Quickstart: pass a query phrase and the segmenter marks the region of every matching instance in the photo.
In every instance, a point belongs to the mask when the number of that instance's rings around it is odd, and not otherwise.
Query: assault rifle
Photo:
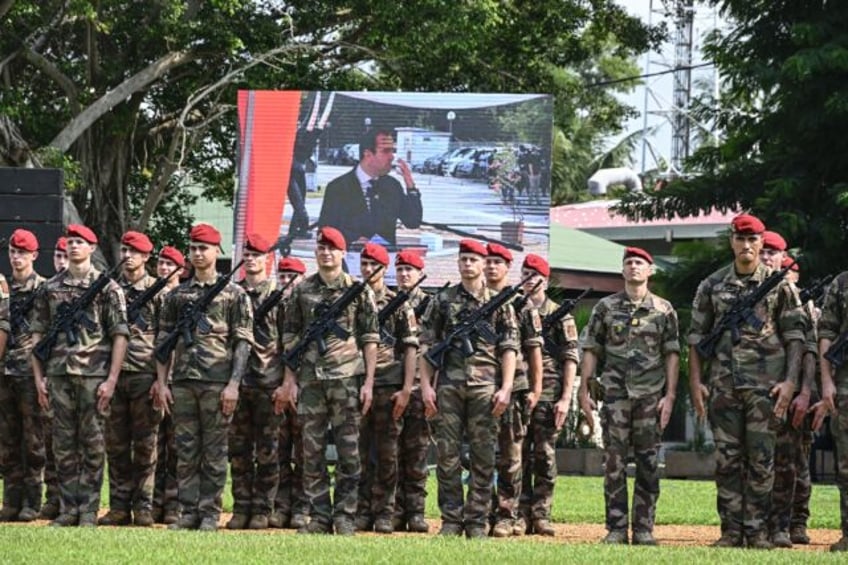
[[[799,295],[801,303],[804,304],[812,300],[815,305],[820,306],[823,299],[826,288],[833,278],[833,275],[827,275],[827,276],[817,279],[805,288],[801,289]]]
[[[148,329],[148,325],[142,313],[145,306],[156,297],[159,293],[168,283],[170,279],[181,271],[182,269],[178,267],[167,276],[158,278],[152,285],[137,295],[135,299],[127,305],[127,319],[130,325],[135,325],[143,332]]]
[[[12,302],[9,313],[11,331],[8,337],[9,346],[14,346],[16,342],[15,335],[22,332],[27,333],[31,332],[27,317],[38,295],[43,291],[39,288],[30,293],[28,297],[23,300],[15,302],[10,300]]]
[[[831,344],[824,356],[830,363],[834,372],[840,368],[846,361],[846,354],[848,354],[848,331],[847,331],[840,334]]]
[[[126,258],[113,267],[110,271],[101,273],[82,295],[73,302],[63,302],[59,304],[56,315],[53,319],[50,327],[44,336],[33,348],[33,355],[43,363],[47,361],[59,338],[59,333],[65,333],[68,346],[75,346],[78,342],[78,329],[80,325],[90,332],[96,331],[97,327],[87,314],[86,310],[94,301],[103,289],[112,281],[112,277],[118,274]]]
[[[226,287],[230,283],[231,277],[236,274],[244,262],[242,258],[235,266],[230,273],[224,276],[219,275],[215,283],[197,300],[183,304],[175,326],[162,342],[155,347],[155,358],[162,363],[166,365],[181,336],[186,347],[191,346],[194,342],[193,332],[198,329],[201,334],[208,334],[212,328],[205,312],[214,300]]]
[[[512,304],[515,311],[516,315],[519,315],[526,305],[529,300],[530,295],[532,295],[541,284],[543,281],[540,279],[532,288],[530,292],[524,292],[518,297],[513,300]]]
[[[745,322],[757,331],[761,330],[764,324],[754,313],[754,307],[779,285],[795,262],[794,260],[791,264],[772,274],[753,290],[739,296],[731,306],[722,316],[708,335],[703,338],[696,346],[696,350],[702,359],[708,359],[715,356],[715,351],[719,341],[726,331],[730,331],[732,343],[736,346],[741,340],[740,327]]]
[[[421,318],[425,312],[433,296],[445,290],[450,286],[450,282],[448,281],[437,291],[433,294],[426,294],[415,308],[414,310],[416,318]]]
[[[270,336],[266,330],[263,322],[268,313],[280,302],[283,297],[285,292],[297,278],[291,278],[285,285],[269,294],[264,301],[258,305],[254,312],[254,339],[262,346],[266,346],[270,340]]]
[[[567,315],[571,313],[578,303],[594,290],[590,287],[581,292],[576,298],[564,300],[555,310],[546,316],[542,321],[542,334],[544,341],[544,348],[548,352],[548,345],[551,341],[548,337],[555,326]]]
[[[483,339],[486,343],[493,344],[497,341],[497,334],[488,321],[492,314],[512,299],[533,276],[524,279],[516,285],[505,288],[487,302],[475,310],[466,310],[460,321],[445,339],[431,347],[424,356],[427,362],[437,370],[443,366],[445,356],[449,349],[453,348],[455,340],[460,342],[460,350],[465,357],[469,357],[474,354],[475,348],[473,341],[478,338]]]
[[[387,345],[394,346],[396,341],[394,336],[390,333],[386,327],[386,323],[400,308],[404,304],[409,300],[412,291],[420,285],[427,277],[425,273],[409,290],[399,290],[395,296],[381,309],[378,315],[378,322],[380,327],[381,341]]]
[[[285,354],[284,364],[292,370],[296,371],[300,363],[302,356],[313,341],[317,344],[319,354],[324,355],[327,350],[326,337],[331,333],[341,340],[347,340],[350,336],[350,332],[339,325],[337,320],[351,303],[365,290],[369,283],[384,267],[380,266],[365,281],[357,281],[345,290],[343,294],[330,304],[322,303],[315,307],[315,316],[303,333],[301,338],[294,347]]]

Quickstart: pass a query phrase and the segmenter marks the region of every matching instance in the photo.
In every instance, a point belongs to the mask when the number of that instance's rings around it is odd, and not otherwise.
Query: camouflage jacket
[[[157,297],[145,304],[140,313],[146,324],[147,329],[142,331],[132,320],[128,320],[130,335],[125,359],[121,371],[155,374],[156,368],[154,354],[154,344],[156,336],[159,315],[164,293],[160,293]],[[130,283],[122,274],[117,281],[124,292],[126,303],[130,304],[142,293],[156,282],[156,278],[146,274],[134,283]]]
[[[33,377],[31,352],[34,345],[31,334],[32,322],[35,308],[34,304],[26,314],[26,318],[29,328],[16,328],[15,341],[14,345],[10,345],[7,340],[7,351],[5,359],[5,374],[10,376]],[[11,279],[11,296],[8,304],[9,310],[14,305],[25,301],[42,287],[46,279],[34,272],[22,283]],[[3,329],[1,321],[0,329]]]
[[[607,397],[627,394],[629,398],[640,398],[661,392],[666,382],[665,357],[670,354],[679,352],[679,328],[676,312],[669,302],[648,291],[640,305],[635,306],[624,290],[600,300],[593,309],[587,328],[584,350],[591,351],[604,360],[599,380]]]
[[[842,334],[848,331],[848,271],[841,273],[831,282],[826,291],[821,313],[817,326],[818,340],[827,339],[833,342]],[[832,376],[839,395],[848,395],[848,363],[841,366]]]
[[[205,314],[212,329],[206,335],[196,328],[193,333],[193,344],[188,348],[181,337],[177,342],[172,369],[172,382],[176,383],[185,380],[224,383],[229,381],[232,375],[234,350],[238,341],[253,342],[253,317],[249,299],[243,289],[231,281],[215,298]],[[215,282],[202,283],[192,277],[167,294],[162,306],[156,343],[163,341],[176,325],[184,305],[199,300]]]
[[[361,350],[366,343],[380,344],[377,308],[372,290],[367,287],[348,307],[343,315],[336,320],[341,327],[351,333],[350,337],[343,340],[332,334],[325,336],[327,351],[323,356],[319,354],[317,344],[311,342],[302,358],[297,372],[300,383],[318,380],[349,378],[364,374],[364,365]],[[335,280],[327,285],[317,273],[306,278],[293,290],[286,307],[282,344],[286,352],[293,348],[316,316],[316,308],[322,304],[330,304],[355,282],[349,274],[341,273]]]
[[[107,376],[111,361],[112,337],[116,335],[129,336],[124,295],[117,283],[111,280],[86,310],[86,314],[95,327],[94,331],[90,331],[81,324],[78,328],[78,343],[70,347],[65,335],[61,333],[44,370],[46,376],[72,375],[77,376]],[[56,315],[60,304],[73,302],[79,298],[101,274],[93,266],[82,279],[74,279],[68,269],[62,271],[44,283],[44,290],[35,301],[31,328],[33,333],[46,334]]]
[[[403,355],[407,346],[418,348],[418,324],[413,309],[410,303],[412,296],[386,321],[386,329],[396,340],[395,346],[391,346],[381,342],[378,348],[377,362],[375,374],[375,386],[401,386],[404,380],[403,367]],[[379,292],[375,292],[375,298],[378,312],[388,304],[398,293],[384,286]]]
[[[747,323],[740,328],[741,341],[736,345],[732,344],[730,332],[726,332],[719,341],[716,350],[716,359],[711,360],[709,379],[711,386],[726,390],[734,388],[768,389],[785,377],[785,347],[792,340],[803,341],[809,325],[809,321],[792,286],[785,280],[755,307],[755,315],[765,323],[759,333]],[[734,303],[741,293],[757,286],[771,274],[771,270],[761,264],[748,279],[738,277],[732,264],[715,272],[700,283],[693,302],[691,327],[688,336],[688,344],[695,345],[701,341]]]
[[[561,398],[563,391],[563,374],[565,362],[571,360],[576,364],[580,363],[577,327],[573,315],[567,314],[551,330],[550,335],[544,336],[545,345],[542,350],[543,364],[543,388],[540,400],[556,402]],[[546,297],[544,303],[537,309],[541,321],[556,310],[560,305]]]
[[[3,289],[5,286],[5,277],[0,273],[0,331],[4,331],[8,336],[11,332],[11,329],[9,315],[9,307],[10,309],[9,297]],[[0,371],[3,371],[3,364],[6,356],[0,356]]]
[[[263,320],[254,319],[254,339],[258,339],[258,334],[264,334],[263,338],[267,338],[267,342],[264,346],[258,341],[254,341],[249,361],[249,368],[242,382],[243,386],[267,388],[274,388],[282,382],[283,373],[278,318],[281,302],[269,311]],[[249,297],[254,313],[270,294],[277,290],[277,282],[272,278],[268,278],[254,288],[249,287],[246,279],[240,282]]]
[[[529,366],[524,351],[536,347],[540,347],[544,344],[541,332],[541,319],[538,310],[530,305],[528,301],[520,312],[516,312],[519,331],[519,338],[522,346],[516,359],[516,368],[513,389],[514,392],[528,391],[530,387],[529,376]]]
[[[474,341],[474,354],[466,358],[461,351],[459,343],[455,343],[446,353],[444,366],[440,369],[438,377],[439,381],[473,386],[478,385],[498,384],[502,354],[509,350],[517,352],[519,348],[519,332],[516,317],[511,304],[507,304],[496,311],[493,319],[489,320],[498,336],[497,344],[489,344],[479,338]],[[490,300],[497,293],[485,287],[480,297],[473,296],[459,283],[440,292],[431,299],[421,321],[422,331],[420,338],[422,354],[431,346],[443,340],[461,321],[466,312],[475,310]]]

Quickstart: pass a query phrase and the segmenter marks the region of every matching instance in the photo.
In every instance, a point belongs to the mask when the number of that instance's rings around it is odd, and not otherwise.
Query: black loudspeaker
[[[6,243],[14,230],[20,228],[27,229],[35,234],[39,241],[40,251],[35,263],[35,270],[41,275],[50,278],[54,273],[53,260],[52,256],[56,240],[63,234],[64,188],[63,170],[59,169],[7,168],[0,167],[0,237]],[[8,246],[4,245],[0,254],[0,270],[8,279],[11,275],[11,269],[8,257]]]

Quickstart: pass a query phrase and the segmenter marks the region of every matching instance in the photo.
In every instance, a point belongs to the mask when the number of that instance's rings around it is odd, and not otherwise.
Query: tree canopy
[[[189,218],[185,217],[186,183],[202,184],[208,196],[231,200],[236,148],[235,103],[237,88],[280,88],[314,90],[394,89],[444,91],[545,92],[555,94],[555,124],[572,145],[559,156],[563,167],[575,166],[606,134],[617,133],[632,110],[614,98],[612,87],[587,90],[584,85],[635,74],[632,58],[661,40],[663,29],[649,29],[610,0],[444,2],[432,0],[410,2],[197,0],[0,0],[0,138],[0,155],[7,165],[34,163],[65,168],[68,189],[85,222],[98,227],[105,241],[116,242],[124,229],[147,229],[161,242],[181,242]],[[633,84],[617,83],[615,89],[630,89]]]

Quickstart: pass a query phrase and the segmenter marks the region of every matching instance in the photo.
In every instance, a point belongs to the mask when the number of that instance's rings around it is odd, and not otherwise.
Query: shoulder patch
[[[568,341],[576,341],[578,338],[578,334],[576,326],[571,320],[563,320],[563,327],[565,336]]]
[[[538,309],[532,308],[530,311],[530,315],[534,331],[538,333],[542,331],[542,321]]]

